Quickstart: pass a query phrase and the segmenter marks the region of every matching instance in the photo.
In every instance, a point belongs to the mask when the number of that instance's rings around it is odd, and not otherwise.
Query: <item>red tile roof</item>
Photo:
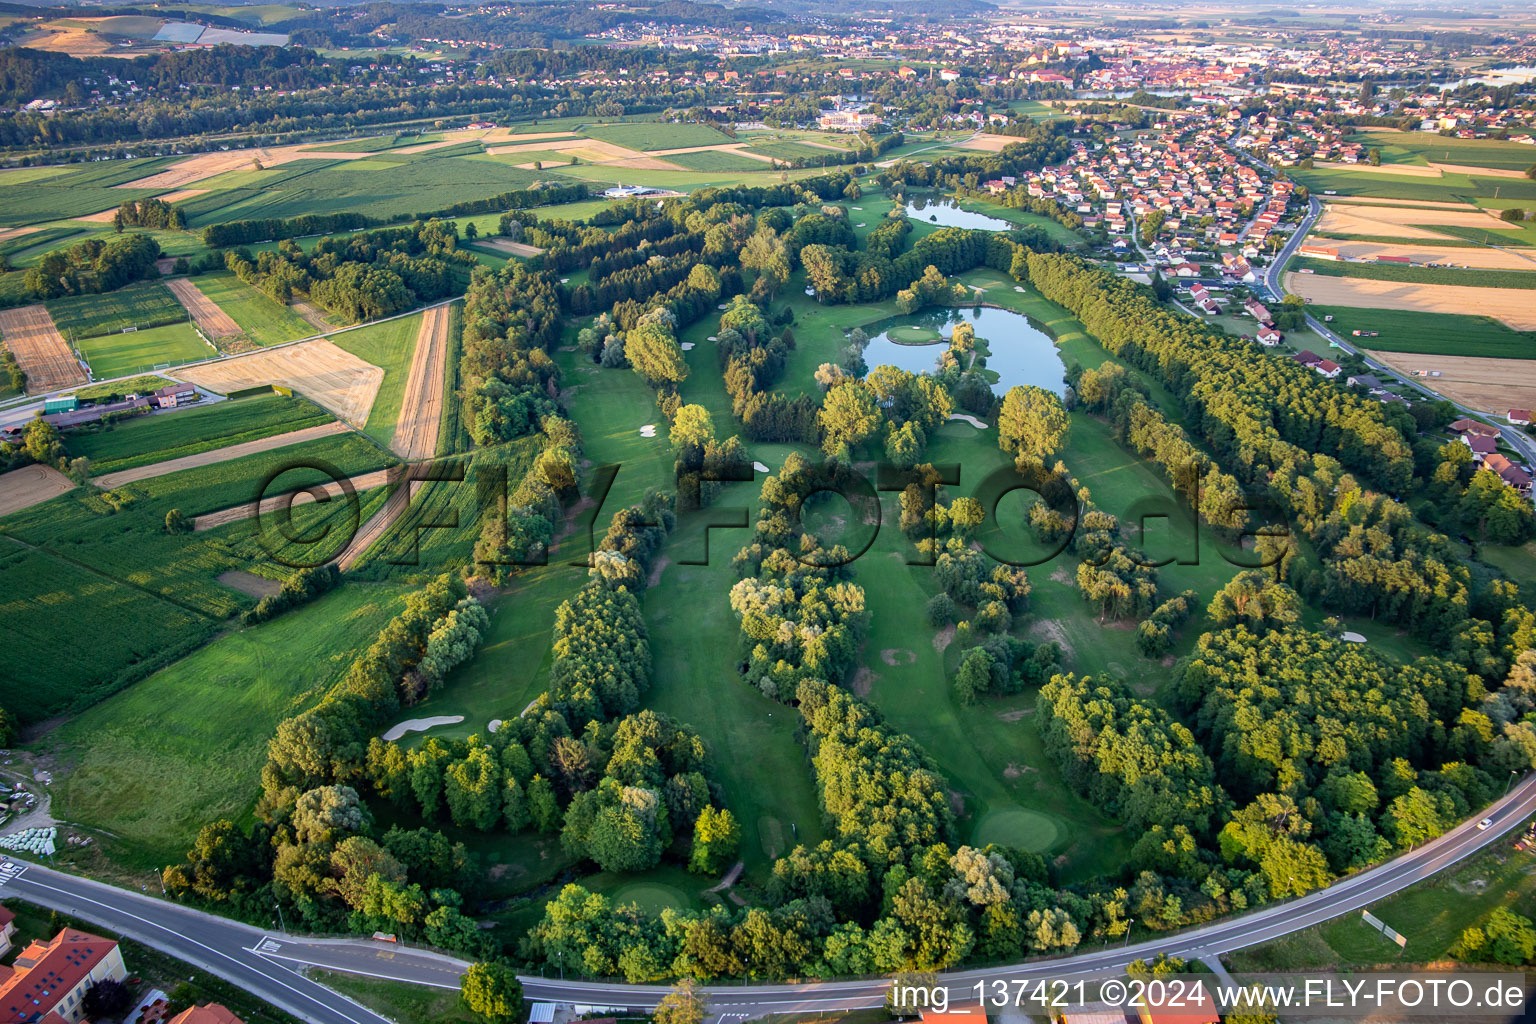
[[[193,1007],[171,1019],[170,1024],[243,1024],[242,1020],[221,1004],[212,1003]]]
[[[50,942],[34,941],[16,957],[13,963],[14,973],[0,984],[0,1024],[23,1024],[51,1011],[60,999],[68,995],[116,946],[116,942],[73,929],[64,929]]]

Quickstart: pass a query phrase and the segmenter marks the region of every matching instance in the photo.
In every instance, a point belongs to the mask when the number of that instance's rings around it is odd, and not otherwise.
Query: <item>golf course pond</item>
[[[912,315],[889,318],[864,328],[870,339],[863,355],[868,368],[888,364],[916,374],[936,371],[939,358],[948,349],[948,339],[956,324],[967,323],[973,326],[979,347],[986,350],[986,367],[998,376],[991,389],[999,396],[1015,385],[1034,385],[1063,396],[1065,367],[1054,341],[1041,325],[1023,314],[995,307],[929,309]]]
[[[907,216],[914,220],[935,223],[943,227],[950,227],[1004,231],[1012,229],[1014,225],[1006,220],[963,209],[951,199],[928,199],[918,198],[908,200],[905,205]]]

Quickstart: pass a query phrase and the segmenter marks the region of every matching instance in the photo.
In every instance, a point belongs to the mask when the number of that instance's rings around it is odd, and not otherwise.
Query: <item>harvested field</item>
[[[108,209],[73,219],[91,223],[111,223],[119,207],[115,206]]]
[[[490,237],[476,239],[476,244],[515,256],[529,257],[541,254],[544,250],[538,247],[502,238]]]
[[[1314,166],[1316,170],[1328,170],[1415,177],[1440,178],[1445,175],[1438,167],[1422,165],[1384,163],[1379,166],[1372,166],[1368,164],[1353,164],[1325,161],[1317,161]],[[1482,173],[1482,169],[1478,169],[1478,173]]]
[[[1470,206],[1401,208],[1395,205],[1369,209],[1345,207],[1329,203],[1316,226],[1316,233],[1323,236],[1356,235],[1434,239],[1442,236],[1432,229],[1437,225],[1480,228],[1494,228],[1503,224],[1496,217]]]
[[[1536,405],[1536,360],[1516,360],[1496,358],[1432,355],[1371,350],[1369,355],[1401,374],[1410,377],[1459,403],[1500,416],[1513,408],[1530,408]],[[1440,377],[1427,377],[1430,371],[1439,371]],[[1416,376],[1422,370],[1426,377]]]
[[[0,242],[3,242],[43,230],[38,226],[27,226],[0,230]]]
[[[1467,286],[1414,284],[1391,281],[1289,273],[1285,275],[1285,290],[1320,304],[1442,313],[1464,313],[1471,311],[1497,319],[1516,331],[1536,331],[1536,306],[1529,289],[1471,287]]]
[[[1339,240],[1314,236],[1308,238],[1308,244],[1339,249],[1341,256],[1354,259],[1376,256],[1405,257],[1419,263],[1431,262],[1452,264],[1479,269],[1536,270],[1536,250],[1454,247],[1437,247],[1431,240],[1421,245],[1395,244]]]
[[[443,305],[427,310],[422,320],[406,382],[406,387],[391,446],[392,451],[407,460],[429,459],[435,452],[442,410],[450,313],[450,306]]]
[[[956,143],[955,148],[997,153],[1008,145],[1018,142],[1018,137],[984,134],[975,138]]]
[[[346,424],[334,421],[178,458],[106,474],[95,478],[93,482],[102,489],[111,489],[130,483],[214,464],[347,432]]]
[[[4,516],[41,503],[68,492],[75,487],[75,483],[55,468],[39,465],[29,465],[0,475],[0,516]]]
[[[1327,196],[1326,201],[1327,205],[1364,206],[1387,206],[1408,209],[1430,209],[1467,210],[1472,208],[1467,203],[1430,200],[1404,200],[1364,196],[1341,196]]]
[[[342,486],[334,481],[322,485],[269,496],[260,501],[260,511],[263,516],[289,504],[299,506],[321,500],[321,494],[327,500],[335,499],[344,493]],[[204,531],[254,517],[257,512],[256,502],[252,502],[198,516],[193,521],[193,531]],[[348,482],[357,494],[386,485],[393,470],[381,469],[351,477]]]
[[[87,377],[44,306],[38,304],[0,312],[0,336],[27,375],[27,391],[32,394],[45,393],[73,385],[86,383]]]
[[[303,395],[358,429],[363,428],[385,372],[325,340],[314,340],[271,350],[258,350],[216,362],[190,368],[181,373],[184,379],[220,394],[271,384],[285,386]]]
[[[243,334],[242,329],[231,317],[202,293],[195,283],[188,279],[179,278],[167,281],[166,285],[176,298],[187,310],[199,327],[211,338],[216,340]]]
[[[210,189],[194,188],[186,188],[166,193],[160,196],[156,197],[162,201],[172,204],[207,193]]]
[[[682,170],[680,166],[616,144],[592,138],[579,138],[564,141],[496,146],[487,149],[488,154],[498,156],[555,152],[591,163],[631,169]]]
[[[283,146],[279,147],[259,147],[241,150],[201,154],[187,158],[153,175],[116,186],[125,189],[181,190],[194,183],[226,172],[251,169],[253,160],[259,160],[264,169],[301,159],[314,159],[314,154],[307,152],[303,146]],[[326,160],[348,160],[365,159],[379,154],[330,152],[323,155]]]
[[[1430,162],[1429,166],[1444,173],[1474,175],[1481,177],[1498,177],[1518,179],[1526,178],[1525,172],[1514,169],[1504,169],[1454,164]]]

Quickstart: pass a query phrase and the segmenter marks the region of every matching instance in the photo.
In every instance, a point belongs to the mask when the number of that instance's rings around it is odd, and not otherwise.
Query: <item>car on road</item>
[[[1477,829],[1481,831],[1485,830],[1491,826],[1493,822],[1493,818],[1489,817],[1483,819],[1477,823]]]

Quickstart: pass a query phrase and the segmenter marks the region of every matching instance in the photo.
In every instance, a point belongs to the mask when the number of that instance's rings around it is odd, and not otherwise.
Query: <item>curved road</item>
[[[298,973],[306,965],[434,987],[455,989],[466,963],[442,955],[356,939],[308,939],[275,934],[174,903],[31,864],[0,865],[0,895],[10,895],[90,921],[197,965],[312,1024],[384,1024],[385,1019]],[[1073,980],[1120,974],[1128,960],[1161,952],[1197,960],[1265,942],[1357,910],[1424,879],[1501,839],[1536,812],[1536,776],[1531,776],[1485,812],[1494,822],[1486,831],[1469,822],[1418,849],[1308,895],[1194,929],[1070,957],[948,973],[941,979],[956,1000],[971,994],[979,980]],[[883,1006],[889,978],[798,985],[721,985],[708,988],[713,1013],[724,1022],[770,1013]],[[668,992],[668,988],[524,976],[527,998],[602,1006],[649,1008]]]
[[[1283,299],[1285,292],[1282,281],[1285,266],[1310,232],[1313,224],[1322,212],[1322,202],[1315,196],[1309,198],[1310,209],[1300,226],[1292,235],[1281,252],[1266,268],[1263,284],[1275,300]],[[1357,355],[1373,370],[1387,374],[1434,400],[1450,400],[1416,379],[1384,365],[1344,339],[1308,313],[1305,318],[1308,326],[1326,340],[1348,353]],[[1517,427],[1495,424],[1499,428],[1503,441],[1518,452],[1528,464],[1536,465],[1536,440]],[[1490,412],[1474,409],[1452,401],[1453,405],[1463,414],[1480,416],[1491,420],[1498,418]]]

